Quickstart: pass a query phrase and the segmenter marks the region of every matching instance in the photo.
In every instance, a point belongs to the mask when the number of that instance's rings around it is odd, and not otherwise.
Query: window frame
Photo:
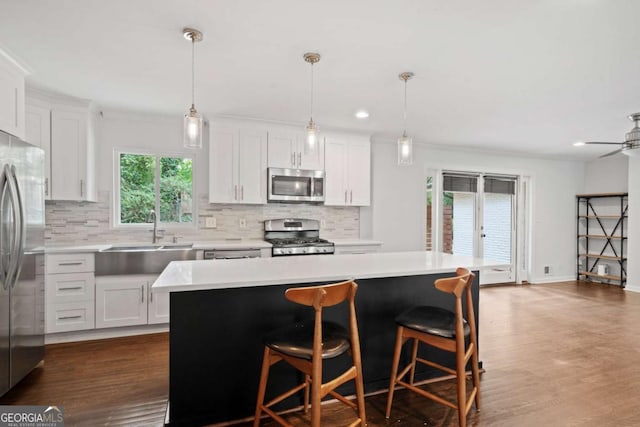
[[[120,154],[127,154],[149,156],[154,156],[156,164],[154,178],[155,211],[160,213],[160,164],[159,160],[161,157],[190,159],[192,163],[192,219],[191,223],[166,222],[161,222],[158,216],[158,227],[162,226],[163,230],[174,230],[197,229],[198,223],[198,201],[195,176],[196,176],[196,166],[195,153],[189,152],[181,152],[158,150],[154,150],[135,148],[114,148],[113,163],[113,193],[111,223],[113,229],[148,229],[151,223],[143,223],[133,224],[120,222],[121,217],[120,212],[121,207],[120,202]]]

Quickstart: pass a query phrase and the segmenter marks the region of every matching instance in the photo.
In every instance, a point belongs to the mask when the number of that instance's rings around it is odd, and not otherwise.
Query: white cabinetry
[[[94,174],[94,145],[92,127],[89,110],[64,106],[54,106],[51,116],[51,198],[57,200],[82,200],[95,201]]]
[[[157,276],[141,275],[131,275],[127,276],[104,276],[96,278],[96,328],[103,328],[163,323],[169,322],[169,294],[152,292],[151,287]]]
[[[291,130],[274,128],[270,128],[268,138],[268,166],[278,168],[290,168],[312,170],[324,170],[324,141],[321,137],[317,145],[313,151],[305,150],[305,136]]]
[[[27,94],[26,141],[39,146],[45,151],[45,182],[46,198],[54,200],[96,201],[95,179],[95,166],[94,115],[89,109],[90,103],[85,100],[50,94],[39,90],[29,89]]]
[[[24,139],[25,119],[25,72],[6,57],[4,53],[0,48],[0,130]]]
[[[94,328],[95,287],[94,268],[94,253],[82,253],[80,254],[51,254],[46,256],[45,261],[46,268],[45,285],[45,315],[46,319],[45,326],[46,333],[65,332],[90,329]]]
[[[338,244],[336,241],[335,252],[336,255],[351,254],[359,254],[374,253],[380,251],[381,244],[359,244],[355,243],[351,244]]]
[[[344,206],[370,206],[370,141],[366,137],[348,136],[327,136],[325,140],[325,168],[326,174],[325,191],[325,205]]]
[[[267,133],[265,130],[246,128],[222,127],[212,124],[210,133],[209,192],[209,202],[214,203],[266,204]]]
[[[50,166],[51,157],[50,153],[51,143],[51,112],[49,108],[44,107],[37,105],[33,105],[28,102],[26,106],[26,118],[25,139],[26,141],[43,149],[45,159],[44,163],[45,185],[45,199],[50,200],[51,198],[50,184],[51,180],[51,171]]]

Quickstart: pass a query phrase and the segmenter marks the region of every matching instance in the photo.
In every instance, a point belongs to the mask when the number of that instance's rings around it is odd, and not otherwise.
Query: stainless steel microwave
[[[268,202],[296,202],[319,203],[324,202],[325,178],[325,172],[321,170],[306,170],[296,169],[268,168]]]

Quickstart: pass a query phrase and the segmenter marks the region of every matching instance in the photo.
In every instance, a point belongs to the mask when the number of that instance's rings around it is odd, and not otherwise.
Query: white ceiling
[[[316,89],[314,117],[320,128],[361,129],[382,138],[396,138],[402,131],[403,84],[397,77],[400,72],[413,71],[416,77],[408,83],[408,131],[417,142],[548,155],[593,158],[611,149],[605,146],[571,147],[575,140],[622,141],[631,124],[625,116],[640,109],[640,57],[638,53],[640,1],[634,0],[321,0],[20,0],[0,0],[0,46],[16,55],[33,70],[29,83],[96,102],[104,107],[181,115],[190,105],[190,43],[182,37],[182,27],[191,26],[204,31],[204,41],[196,46],[196,107],[207,115],[230,115],[300,123],[301,128],[309,117],[310,67],[302,59],[303,52],[318,51],[323,58],[315,67]],[[363,107],[372,115],[366,120],[355,119],[354,112]]]

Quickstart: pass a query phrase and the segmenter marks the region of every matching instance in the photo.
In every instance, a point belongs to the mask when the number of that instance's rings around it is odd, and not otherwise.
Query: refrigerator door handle
[[[13,254],[17,254],[17,262],[11,286],[15,287],[21,272],[24,255],[24,250],[26,242],[26,227],[25,214],[24,210],[22,192],[16,173],[16,168],[12,164],[11,169],[10,182],[13,181],[14,185],[14,193],[15,197],[14,202],[16,216],[19,220],[16,224],[15,230],[17,234],[16,238],[17,244],[17,251]]]
[[[6,188],[8,189],[13,212],[13,227],[12,234],[10,237],[10,251],[9,264],[6,276],[6,283],[13,288],[18,267],[19,258],[20,242],[19,220],[20,214],[18,210],[15,181],[13,179],[11,167],[7,164],[4,168],[4,174],[6,178]]]
[[[0,171],[0,247],[2,244],[2,234],[4,230],[3,224],[5,219],[1,217],[4,212],[4,195],[7,190],[8,192],[6,179],[5,168],[3,167]],[[7,290],[8,288],[8,270],[5,265],[5,257],[1,247],[0,250],[0,280],[4,289]]]

